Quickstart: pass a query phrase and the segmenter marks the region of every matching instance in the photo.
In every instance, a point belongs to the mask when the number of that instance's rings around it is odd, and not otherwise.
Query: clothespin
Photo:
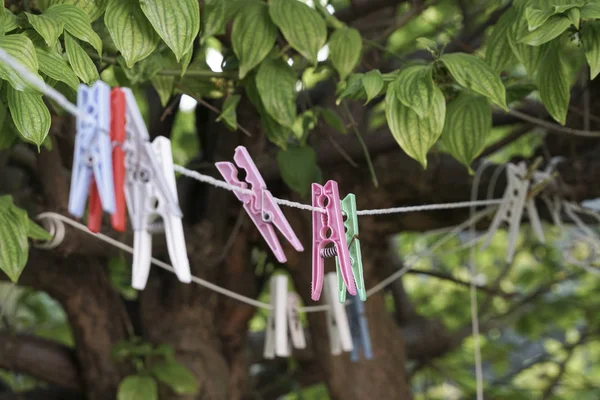
[[[482,246],[482,250],[488,247],[494,235],[499,228],[502,222],[507,222],[509,226],[508,245],[506,261],[511,262],[514,256],[515,248],[524,209],[527,208],[529,218],[535,232],[541,242],[544,242],[544,238],[540,220],[533,199],[527,200],[527,197],[530,185],[530,178],[524,163],[518,163],[520,165],[508,164],[506,169],[507,173],[507,185],[502,202],[491,224],[485,241]]]
[[[297,251],[304,251],[303,247],[266,185],[258,169],[244,146],[238,146],[235,150],[234,158],[235,164],[228,162],[217,162],[216,167],[228,184],[244,189],[251,189],[252,195],[237,191],[233,192],[243,204],[246,211],[280,263],[285,263],[287,260],[274,228],[278,229]],[[239,180],[236,165],[246,171],[245,183]]]
[[[272,359],[276,356],[283,357],[287,357],[291,355],[291,350],[288,338],[290,338],[294,348],[306,348],[306,342],[303,329],[298,316],[299,299],[297,294],[288,291],[288,278],[284,275],[275,275],[271,277],[270,286],[270,293],[272,310],[269,315],[267,323],[264,353],[264,357],[268,359]]]
[[[113,229],[120,232],[124,232],[126,228],[126,207],[124,190],[125,176],[125,168],[124,163],[125,155],[123,147],[126,135],[125,132],[125,96],[119,88],[113,88],[111,92],[110,125],[110,137],[112,144],[112,164],[114,188],[115,200],[115,211],[111,216],[111,222]],[[102,206],[98,190],[94,180],[91,186],[88,215],[88,229],[95,233],[100,230],[102,217]]]
[[[359,347],[361,348],[365,359],[369,360],[373,358],[367,319],[364,313],[364,305],[362,300],[357,297],[352,297],[349,302],[348,313],[348,318],[353,341],[355,345],[351,353],[351,359],[354,363],[359,360]]]
[[[170,142],[166,137],[158,137],[150,144],[148,133],[131,89],[123,88],[126,101],[126,124],[127,138],[125,144],[126,181],[125,194],[129,215],[134,232],[134,251],[132,273],[132,287],[139,290],[144,289],[149,274],[152,250],[152,233],[158,219],[163,224],[171,263],[179,280],[185,283],[191,282],[191,277],[181,219],[182,215],[178,205],[175,177]]]
[[[68,209],[71,214],[78,218],[83,215],[87,198],[92,186],[97,188],[102,209],[112,214],[115,210],[115,200],[111,153],[111,141],[109,135],[110,113],[110,89],[108,85],[100,80],[90,87],[81,84],[78,89],[77,104],[79,109],[85,112],[96,124],[82,118],[77,118],[77,131],[75,139],[75,147]]]
[[[346,234],[346,241],[348,244],[352,272],[358,295],[362,301],[366,301],[366,291],[364,283],[362,260],[360,242],[358,236],[359,232],[358,227],[358,222],[355,195],[350,193],[341,201],[342,215],[344,219],[344,226]],[[338,282],[338,297],[340,302],[344,303],[346,299],[346,287],[344,283],[338,257],[336,257],[336,267]]]
[[[350,294],[357,295],[357,290],[353,275],[348,246],[345,233],[337,182],[330,180],[323,186],[317,183],[312,183],[312,206],[321,209],[325,212],[313,211],[312,215],[313,223],[312,281],[312,287],[311,298],[316,301],[319,299],[323,287],[324,265],[324,258],[337,257],[339,262],[338,267],[342,280]]]
[[[342,351],[347,352],[353,351],[353,341],[348,322],[348,318],[346,312],[345,305],[339,302],[336,295],[337,289],[337,281],[335,273],[328,273],[324,278],[324,287],[325,299],[329,307],[327,313],[327,323],[330,342],[331,352],[334,355],[340,355]]]

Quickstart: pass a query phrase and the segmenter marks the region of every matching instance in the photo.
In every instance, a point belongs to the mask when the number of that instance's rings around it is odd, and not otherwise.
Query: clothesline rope
[[[417,261],[432,254],[436,250],[451,239],[456,236],[469,225],[478,221],[490,213],[491,209],[487,209],[477,214],[473,217],[459,225],[432,245],[428,250],[414,255],[406,262],[404,267],[379,283],[367,291],[367,298],[382,290],[388,285],[408,272]],[[133,248],[121,242],[101,233],[93,233],[84,225],[64,215],[53,212],[45,212],[38,215],[37,219],[53,221],[52,223],[64,223],[126,252],[130,254],[134,252]],[[198,277],[192,276],[192,282],[226,296],[252,306],[268,310],[273,310],[271,305],[240,294],[222,287]],[[316,306],[310,306],[300,307],[298,311],[305,312],[315,312],[328,311],[329,305],[318,305]],[[176,273],[171,265],[152,257],[151,262],[155,265],[172,273]],[[477,244],[483,237],[479,237],[453,249],[452,252],[460,251]],[[64,232],[64,227],[53,230]],[[53,243],[53,247],[57,247],[61,243]],[[59,239],[64,239],[64,233]]]
[[[54,101],[69,113],[79,118],[82,118],[94,125],[97,123],[89,114],[79,108],[58,91],[47,85],[37,76],[16,60],[0,48],[0,60],[4,61],[17,72],[24,80],[28,82]],[[487,206],[501,203],[501,199],[494,200],[486,200],[474,203],[468,202],[448,203],[399,207],[384,209],[360,210],[356,213],[359,215],[380,215],[400,213],[458,208],[464,208],[472,206]],[[211,185],[217,187],[232,191],[242,192],[248,194],[252,194],[251,190],[237,187],[229,184],[223,181],[201,173],[191,170],[179,165],[174,165],[174,170],[186,176]],[[283,199],[275,198],[276,202],[281,205],[316,212],[325,212],[322,208]]]

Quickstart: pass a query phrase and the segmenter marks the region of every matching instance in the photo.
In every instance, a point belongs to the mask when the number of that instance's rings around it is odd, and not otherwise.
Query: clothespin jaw
[[[349,293],[353,295],[357,293],[356,286],[353,276],[352,267],[345,233],[337,182],[330,180],[324,186],[317,183],[312,183],[312,206],[322,209],[323,212],[313,211],[312,215],[313,221],[312,280],[311,298],[315,301],[319,299],[323,287],[324,265],[324,257],[337,256],[339,263],[339,270],[343,281]]]
[[[297,294],[288,291],[288,277],[284,275],[273,275],[270,281],[270,302],[272,309],[268,317],[267,323],[264,353],[264,357],[268,359],[272,359],[276,356],[281,357],[289,357],[291,354],[291,349],[289,337],[294,348],[306,348],[306,342],[303,329],[299,319],[298,310],[300,300]]]
[[[83,215],[87,198],[90,191],[90,186],[93,179],[97,187],[102,207],[106,211],[112,214],[115,210],[114,190],[111,153],[111,144],[109,135],[110,113],[110,89],[108,85],[100,80],[90,87],[83,84],[79,86],[77,103],[79,108],[95,121],[95,125],[86,119],[78,118],[72,174],[69,202],[69,213],[79,218]]]
[[[509,226],[508,243],[506,262],[511,262],[513,259],[521,221],[523,212],[525,207],[526,199],[529,187],[529,181],[521,179],[526,176],[526,170],[524,162],[518,165],[508,164],[506,169],[507,173],[507,185],[502,202],[490,226],[486,239],[482,245],[482,250],[488,247],[494,235],[499,228],[502,222],[507,222]]]
[[[344,220],[344,224],[346,235],[346,240],[348,244],[353,276],[358,295],[362,301],[366,301],[366,291],[364,283],[362,259],[359,237],[357,212],[355,195],[350,193],[341,202],[342,213]],[[339,302],[344,303],[346,299],[346,289],[341,272],[338,258],[336,258],[336,269],[338,278]]]
[[[324,285],[325,299],[329,307],[326,315],[331,351],[332,355],[339,355],[343,351],[348,353],[354,349],[352,337],[349,326],[345,306],[339,302],[336,295],[337,289],[337,281],[335,273],[328,273],[324,278]]]
[[[233,192],[243,204],[245,209],[255,225],[280,263],[285,263],[287,259],[274,229],[276,227],[297,251],[304,251],[303,247],[266,185],[255,164],[244,146],[238,146],[235,151],[234,158],[235,164],[228,162],[219,162],[215,165],[227,183],[242,189],[250,189],[253,194],[248,194],[237,191]],[[245,183],[239,180],[236,165],[246,171]]]
[[[364,305],[361,299],[357,297],[351,297],[348,309],[348,317],[353,341],[355,345],[351,353],[351,359],[354,363],[359,360],[359,353],[358,348],[361,348],[365,359],[369,360],[373,358],[371,345],[371,341],[368,326],[368,322],[364,312]]]

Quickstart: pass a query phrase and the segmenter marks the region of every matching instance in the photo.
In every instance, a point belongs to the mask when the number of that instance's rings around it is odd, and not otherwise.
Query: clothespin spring
[[[326,258],[332,258],[337,256],[338,254],[336,247],[332,246],[330,247],[326,247],[321,250],[321,257]],[[354,240],[358,239],[358,235],[354,235],[348,245],[348,247],[352,246]],[[354,264],[354,262],[352,258],[351,259],[351,263]]]

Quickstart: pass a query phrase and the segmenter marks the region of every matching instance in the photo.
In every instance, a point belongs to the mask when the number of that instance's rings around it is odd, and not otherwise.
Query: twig
[[[186,94],[208,109],[219,115],[221,114],[221,111],[200,97],[194,94]],[[237,128],[246,135],[252,138],[252,134],[238,123]],[[178,86],[179,90],[183,90],[184,89]]]
[[[429,271],[418,269],[412,268],[408,273],[414,274],[425,275],[448,281],[464,286],[468,287],[470,286],[470,282],[465,281],[455,278],[450,275],[438,272],[433,271]],[[476,288],[493,296],[497,296],[505,298],[510,298],[516,295],[516,293],[507,293],[498,288],[492,288],[485,286],[476,285]]]
[[[378,180],[369,154],[368,149],[359,132],[358,127],[347,105],[345,99],[342,103],[346,112],[347,116],[351,123],[353,132],[357,138],[365,156],[366,160],[371,176],[372,182],[377,189],[379,186]]]
[[[561,126],[554,123],[543,120],[529,115],[516,110],[509,110],[508,114],[512,115],[518,118],[555,132],[568,134],[577,136],[593,138],[600,138],[600,131],[594,131],[580,130]]]
[[[551,398],[554,390],[559,383],[566,370],[567,365],[573,355],[576,348],[585,340],[586,336],[583,332],[578,341],[570,346],[565,346],[566,351],[567,349],[567,354],[565,358],[559,365],[559,369],[558,373],[551,382],[542,395],[541,400],[547,400]]]
[[[356,168],[359,166],[332,136],[327,130],[326,134],[329,141],[342,157],[344,159],[353,167]]]

